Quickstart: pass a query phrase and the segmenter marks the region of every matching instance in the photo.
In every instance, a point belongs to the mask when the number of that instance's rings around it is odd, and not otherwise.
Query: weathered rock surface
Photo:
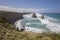
[[[33,13],[32,18],[37,18],[36,14],[34,14]]]
[[[0,17],[2,17],[6,19],[9,23],[13,24],[18,20],[23,19],[23,15],[28,14],[30,13],[20,13],[12,12],[0,11]]]
[[[41,19],[44,19],[44,15],[43,16],[42,14]]]

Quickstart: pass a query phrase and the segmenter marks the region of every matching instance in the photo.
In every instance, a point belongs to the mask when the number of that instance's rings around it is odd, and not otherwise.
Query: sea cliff
[[[18,20],[23,19],[23,15],[27,14],[31,14],[29,13],[24,12],[22,13],[15,12],[5,11],[0,11],[0,17],[5,18],[9,23],[13,24]]]

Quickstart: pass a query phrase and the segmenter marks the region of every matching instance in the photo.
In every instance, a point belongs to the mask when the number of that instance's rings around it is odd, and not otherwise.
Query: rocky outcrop
[[[32,18],[37,18],[36,14],[34,14],[33,13]]]
[[[44,15],[43,16],[42,14],[41,19],[44,19]]]

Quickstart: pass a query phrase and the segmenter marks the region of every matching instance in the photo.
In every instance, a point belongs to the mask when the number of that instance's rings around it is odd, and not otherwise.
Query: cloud
[[[0,10],[3,11],[7,11],[18,12],[44,12],[48,10],[47,8],[39,8],[41,9],[35,8],[15,8],[7,6],[4,6],[0,5]]]

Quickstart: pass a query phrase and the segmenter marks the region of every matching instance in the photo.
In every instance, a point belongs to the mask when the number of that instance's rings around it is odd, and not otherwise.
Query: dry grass
[[[0,40],[60,40],[60,34],[53,33],[49,32],[51,33],[40,33],[28,32],[23,31],[23,32],[16,31],[13,26],[14,25],[12,25],[8,23],[0,23]]]
[[[24,32],[12,31],[7,31],[9,32],[5,32],[7,33],[3,35],[5,36],[1,36],[0,39],[3,40],[60,40],[60,34],[52,33],[38,33],[28,32],[22,31]]]

